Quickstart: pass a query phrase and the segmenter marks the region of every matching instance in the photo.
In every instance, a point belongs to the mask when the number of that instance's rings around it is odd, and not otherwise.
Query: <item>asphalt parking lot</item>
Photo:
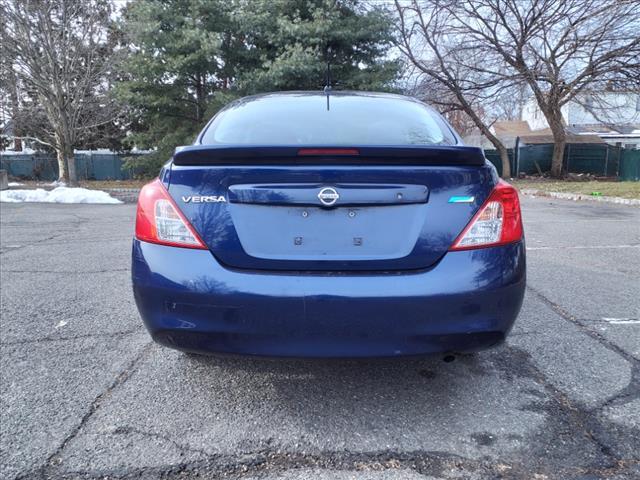
[[[506,345],[447,364],[439,358],[384,361],[283,361],[252,359],[195,358],[152,344],[137,315],[130,288],[129,258],[134,206],[7,204],[0,205],[1,369],[1,401],[0,478],[92,478],[393,479],[638,479],[640,474],[640,208],[525,197],[523,203],[528,249],[528,289],[522,313]]]

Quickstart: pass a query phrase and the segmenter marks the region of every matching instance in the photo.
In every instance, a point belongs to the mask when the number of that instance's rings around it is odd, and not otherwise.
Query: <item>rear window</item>
[[[232,104],[217,115],[204,132],[201,139],[201,144],[278,146],[289,145],[337,146],[413,145],[453,145],[457,143],[455,136],[437,113],[419,102],[397,98],[363,94],[353,95],[330,94],[328,109],[326,95],[302,94],[272,95],[246,98]]]

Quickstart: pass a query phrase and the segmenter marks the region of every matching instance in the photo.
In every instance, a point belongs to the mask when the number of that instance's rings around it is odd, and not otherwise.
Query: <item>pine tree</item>
[[[325,85],[326,61],[330,62],[334,87],[345,89],[368,90],[389,90],[398,72],[398,63],[384,58],[391,43],[391,19],[379,9],[364,9],[357,0],[331,0],[255,0],[249,2],[251,7],[242,16],[242,27],[247,33],[247,42],[256,48],[250,50],[252,69],[245,71],[238,80],[239,87],[244,91],[253,92],[273,90],[320,89]]]
[[[225,35],[231,31],[229,11],[225,1],[175,0],[145,0],[130,3],[124,13],[121,27],[125,46],[130,49],[130,54],[122,66],[122,80],[116,88],[116,93],[120,100],[131,108],[134,134],[129,138],[129,142],[140,148],[157,148],[157,153],[151,157],[151,171],[155,173],[157,169],[168,158],[174,146],[188,143],[206,120],[205,113],[214,93],[223,89],[229,81],[224,61]]]
[[[157,148],[157,153],[150,157],[149,174],[156,174],[159,165],[167,160],[175,146],[190,143],[209,118],[222,106],[233,98],[252,93],[281,90],[321,89],[325,85],[326,62],[331,61],[334,88],[368,90],[389,90],[398,74],[399,64],[384,57],[391,43],[391,19],[378,9],[364,9],[357,0],[141,0],[127,5],[121,24],[123,47],[131,50],[122,69],[122,80],[116,90],[118,98],[132,109],[134,120],[130,142],[141,148]]]

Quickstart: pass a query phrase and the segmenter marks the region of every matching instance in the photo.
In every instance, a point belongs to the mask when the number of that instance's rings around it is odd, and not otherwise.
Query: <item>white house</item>
[[[640,149],[640,92],[604,92],[596,94],[586,93],[562,106],[562,115],[568,132],[577,135],[596,135],[609,144],[622,146],[628,148]],[[548,129],[548,123],[532,96],[522,107],[522,119],[528,123],[532,131]]]

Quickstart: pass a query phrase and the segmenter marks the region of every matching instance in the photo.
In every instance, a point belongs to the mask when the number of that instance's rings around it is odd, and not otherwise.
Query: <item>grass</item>
[[[571,193],[587,195],[598,193],[603,196],[617,197],[631,199],[640,199],[640,182],[635,182],[627,181],[623,182],[613,181],[569,181],[535,178],[537,179],[517,179],[510,182],[519,189],[534,189],[546,192],[554,192]]]
[[[103,190],[117,188],[140,188],[147,183],[148,183],[152,180],[121,180],[101,181],[96,180],[92,181],[79,181],[81,187],[91,189],[96,189]]]

